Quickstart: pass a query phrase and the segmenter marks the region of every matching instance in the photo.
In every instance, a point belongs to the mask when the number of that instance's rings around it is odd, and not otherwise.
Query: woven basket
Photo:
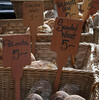
[[[83,71],[75,70],[71,70],[65,69],[62,71],[62,75],[59,88],[60,88],[67,84],[74,84],[79,87],[80,91],[79,95],[83,97],[87,100],[89,100],[91,95],[91,87],[94,81],[94,79],[93,72]],[[56,74],[57,70],[55,69],[56,70],[48,69],[31,69],[27,68],[29,69],[23,69],[23,77],[21,79],[21,90],[20,88],[21,94],[21,100],[24,100],[28,93],[31,88],[36,81],[41,79],[46,80],[51,84],[51,85],[53,89]],[[11,76],[11,69],[9,68],[0,67],[0,100],[14,100],[15,87],[13,86],[15,86],[15,82],[13,78]]]
[[[22,10],[23,12],[22,7],[23,2],[30,1],[38,1],[36,0],[10,0],[12,3],[16,16],[16,18],[23,18],[23,13]],[[49,10],[50,10],[54,9],[54,5],[53,0],[43,0],[44,2],[44,11]],[[37,0],[39,1],[41,0]]]
[[[91,62],[94,58],[94,53],[96,49],[95,48],[95,44],[87,43],[80,43],[79,45],[78,52],[75,56],[74,61],[75,59],[75,63],[78,69],[88,69],[92,70],[93,64]],[[51,43],[49,42],[37,42],[36,45],[36,59],[39,60],[47,60],[52,62],[56,62],[57,54],[54,52],[50,50],[50,47]],[[69,56],[66,66],[66,67],[71,66],[71,60]]]

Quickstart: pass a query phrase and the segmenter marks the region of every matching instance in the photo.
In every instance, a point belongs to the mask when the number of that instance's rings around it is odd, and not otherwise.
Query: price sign
[[[92,0],[90,12],[91,15],[96,13],[97,11],[98,9],[99,11],[99,0]]]
[[[92,0],[84,0],[83,5],[82,3],[81,9],[83,13],[83,20],[85,23],[85,21],[89,16],[89,11],[91,7]]]
[[[30,27],[32,25],[30,24],[38,26],[43,24],[43,16],[44,6],[43,1],[32,1],[28,2],[24,2],[23,5],[23,22],[24,26]]]
[[[94,12],[95,14],[98,9],[99,11],[99,0],[84,0],[84,2],[82,6],[81,5],[81,9],[83,12],[83,20],[85,21],[89,16],[90,15],[94,14]]]
[[[81,20],[77,20],[64,18],[60,17],[61,18],[56,18],[55,25],[52,38],[51,45],[51,50],[56,51],[54,52],[61,53],[63,56],[64,54],[68,55],[75,54],[77,51],[77,49],[79,45],[80,36],[82,28],[82,24],[83,24]]]
[[[31,64],[31,60],[30,51],[31,50],[30,45],[30,36],[28,35],[13,35],[11,36],[4,36],[3,39],[3,63],[4,67],[12,67],[12,75],[15,80],[15,86],[16,100],[20,100],[20,79],[22,76],[23,67],[26,65],[27,65]]]
[[[57,58],[58,70],[56,78],[55,83],[54,91],[57,91],[59,85],[62,69],[62,67],[65,66],[67,58],[69,57],[67,56],[74,55],[77,53],[77,52],[79,44],[81,31],[82,30],[83,22],[80,20],[69,19],[60,17],[61,18],[56,18],[55,25],[52,38],[51,45],[51,50],[57,52]]]
[[[58,16],[61,17],[73,18],[77,18],[78,19],[79,18],[78,9],[78,0],[55,0],[55,3],[57,7]]]

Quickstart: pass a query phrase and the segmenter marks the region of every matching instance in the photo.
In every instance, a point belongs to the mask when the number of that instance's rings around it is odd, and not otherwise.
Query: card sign
[[[95,14],[97,11],[98,9],[99,11],[99,0],[92,0],[90,12],[91,15]]]
[[[74,18],[78,19],[79,18],[78,9],[78,0],[55,0],[55,3],[57,7],[58,16],[61,17]]]
[[[30,24],[38,26],[40,25],[43,25],[43,16],[44,6],[43,1],[30,1],[28,2],[24,2],[23,5],[23,22],[24,26],[29,27],[32,25]]]
[[[59,84],[61,75],[62,67],[65,66],[66,62],[68,56],[75,55],[77,52],[79,44],[81,31],[82,30],[83,22],[84,21],[78,20],[70,19],[59,17],[61,18],[56,18],[55,25],[52,38],[51,45],[51,50],[57,53],[57,58],[58,70],[55,83],[54,91],[57,91]]]
[[[15,80],[15,86],[16,100],[20,100],[20,79],[22,76],[23,67],[26,65],[30,65],[31,64],[31,60],[30,51],[31,50],[30,45],[30,36],[28,35],[13,35],[11,36],[4,36],[3,39],[3,63],[4,67],[12,67],[12,75]]]
[[[92,0],[84,0],[83,5],[82,3],[81,9],[83,13],[83,22],[85,22],[85,21],[89,16],[89,11],[91,7]]]
[[[89,16],[90,15],[95,14],[93,13],[97,13],[96,12],[99,8],[99,0],[84,0],[84,2],[82,6],[81,5],[81,9],[83,12],[83,20],[85,21]]]

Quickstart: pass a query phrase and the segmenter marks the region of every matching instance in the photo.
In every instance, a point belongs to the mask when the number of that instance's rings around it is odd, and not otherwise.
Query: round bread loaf
[[[67,96],[64,100],[86,100],[84,98],[78,95],[71,95]]]
[[[74,84],[66,84],[65,86],[60,89],[60,90],[64,91],[70,95],[79,95],[80,94],[80,90],[78,86]]]
[[[28,95],[27,100],[43,100],[43,98],[39,95],[35,93],[31,93],[33,94]]]
[[[52,95],[50,99],[51,100],[64,100],[64,98],[65,98],[70,95],[63,91],[58,91]]]
[[[49,98],[52,92],[51,85],[48,81],[44,80],[40,80],[36,82],[35,82],[33,86],[29,92],[29,94],[34,93],[36,93],[40,95],[40,97],[41,95],[44,100],[49,100]]]

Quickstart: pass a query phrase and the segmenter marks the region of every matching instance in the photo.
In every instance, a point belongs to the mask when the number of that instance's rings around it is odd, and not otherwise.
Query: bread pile
[[[48,81],[42,80],[40,80],[36,82],[35,83],[29,92],[29,93],[25,100],[86,100],[84,98],[76,94],[71,95],[64,91],[62,91],[60,90],[54,93],[52,93],[52,89],[51,85]]]
[[[57,66],[51,62],[50,61],[42,60],[34,60],[36,61],[32,61],[31,64],[32,65],[28,65],[23,68],[27,68],[40,69],[57,69]]]

